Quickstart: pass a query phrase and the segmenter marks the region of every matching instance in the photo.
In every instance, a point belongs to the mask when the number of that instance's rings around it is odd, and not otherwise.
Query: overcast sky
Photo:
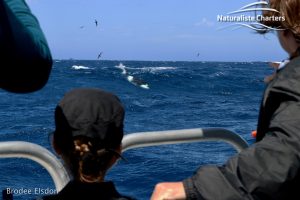
[[[236,10],[256,0],[215,0],[211,1],[197,0],[26,0],[32,11],[38,19],[47,39],[54,58],[59,59],[97,59],[98,54],[102,52],[102,59],[109,60],[114,60],[185,61],[260,61],[281,60],[287,57],[286,53],[280,47],[275,33],[271,33],[264,36],[255,33],[250,28],[243,28],[232,30],[233,28],[219,29],[229,24],[217,21],[217,15],[225,15],[229,12]],[[98,26],[94,23],[98,20]]]

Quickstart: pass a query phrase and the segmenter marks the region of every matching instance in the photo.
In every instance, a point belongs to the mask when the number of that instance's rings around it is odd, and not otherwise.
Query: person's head
[[[56,128],[53,135],[53,143],[55,151],[62,157],[74,178],[83,182],[96,182],[103,181],[106,172],[114,163],[120,155],[121,149],[121,143],[123,136],[123,124],[125,111],[118,97],[110,93],[97,89],[75,89],[65,94],[55,109],[55,124]]]
[[[300,0],[269,0],[270,8],[274,9],[279,12],[269,11],[265,11],[263,14],[264,17],[272,20],[264,21],[262,23],[270,27],[275,28],[284,29],[278,31],[278,35],[280,43],[284,50],[289,54],[291,58],[299,56],[300,38]],[[276,19],[272,18],[273,16],[278,18]]]

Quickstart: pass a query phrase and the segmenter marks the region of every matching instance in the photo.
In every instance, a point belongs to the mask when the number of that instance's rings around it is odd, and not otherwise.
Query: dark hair
[[[288,30],[292,32],[297,43],[300,45],[300,1],[298,0],[269,0],[269,8],[274,9],[279,12],[269,11],[264,11],[263,13],[263,17],[267,18],[272,19],[272,17],[281,17],[282,20],[270,20],[262,21],[262,25],[263,24],[269,27],[274,28],[283,29],[283,31]],[[298,47],[297,51],[296,51],[292,54],[290,59],[292,59],[300,55],[300,50]],[[271,29],[264,29],[266,30],[261,32],[262,34],[266,33]]]
[[[100,147],[97,146],[98,142],[94,139],[88,138],[84,136],[79,136],[78,138],[74,139],[74,147],[73,156],[71,155],[70,157],[73,161],[73,163],[78,163],[77,170],[79,178],[83,181],[92,179],[96,179],[99,177],[103,177],[103,172],[105,172],[109,167],[110,162],[112,158],[116,155],[112,149],[107,149]]]
[[[269,0],[269,8],[274,9],[279,12],[269,11],[264,11],[263,13],[263,17],[268,18],[268,16],[270,20],[266,20],[262,21],[263,24],[273,28],[277,28],[286,29],[290,30],[294,35],[297,40],[297,42],[300,42],[300,11],[299,13],[300,7],[300,1],[298,0]],[[281,17],[280,20],[275,20],[271,17]]]
[[[59,136],[65,135],[54,131],[54,144],[57,141],[61,141],[57,144],[64,144],[63,146],[59,145],[57,147],[61,152],[64,158],[67,163],[74,178],[84,182],[92,182],[104,176],[104,174],[109,167],[111,161],[114,156],[118,156],[118,153],[116,153],[115,149],[107,149],[102,147],[104,146],[98,145],[101,143],[96,139],[91,138],[84,136],[79,136],[75,137],[71,140],[65,140],[67,139]]]

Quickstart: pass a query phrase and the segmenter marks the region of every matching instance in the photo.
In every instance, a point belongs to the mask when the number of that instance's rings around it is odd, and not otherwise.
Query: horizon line
[[[258,60],[252,61],[248,60],[250,61],[225,61],[207,60],[141,60],[123,59],[87,59],[83,59],[65,58],[60,59],[58,58],[54,58],[53,61],[72,61],[100,61],[98,62],[105,61],[110,61],[127,62],[231,62],[242,63],[261,62],[265,63],[272,62],[274,61],[262,61]]]

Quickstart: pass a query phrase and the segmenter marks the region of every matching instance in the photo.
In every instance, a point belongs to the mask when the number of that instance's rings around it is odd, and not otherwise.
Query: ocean
[[[263,78],[273,72],[266,62],[202,62],[115,61],[109,61],[99,60],[95,61],[77,60],[55,60],[49,80],[46,86],[39,91],[27,94],[15,94],[0,90],[0,141],[27,141],[41,145],[53,152],[49,135],[54,129],[54,110],[56,105],[66,92],[74,88],[83,87],[89,87],[100,88],[115,93],[122,101],[126,109],[125,122],[125,130],[126,134],[137,132],[216,127],[228,129],[240,135],[251,145],[254,141],[251,135],[251,131],[256,129],[259,106],[265,85]],[[237,152],[229,144],[218,142],[200,142],[198,143],[168,145],[135,149],[127,151],[123,154],[129,162],[119,161],[108,173],[106,179],[114,181],[119,192],[140,199],[149,199],[156,183],[164,181],[180,181],[192,175],[200,166],[208,164],[221,165]],[[24,189],[30,190],[39,189],[50,191],[54,189],[54,185],[47,171],[33,161],[17,158],[5,158],[0,161],[0,189],[10,188],[19,190]],[[25,200],[32,199],[38,195],[42,195],[40,191],[33,194],[15,194],[14,199]]]

